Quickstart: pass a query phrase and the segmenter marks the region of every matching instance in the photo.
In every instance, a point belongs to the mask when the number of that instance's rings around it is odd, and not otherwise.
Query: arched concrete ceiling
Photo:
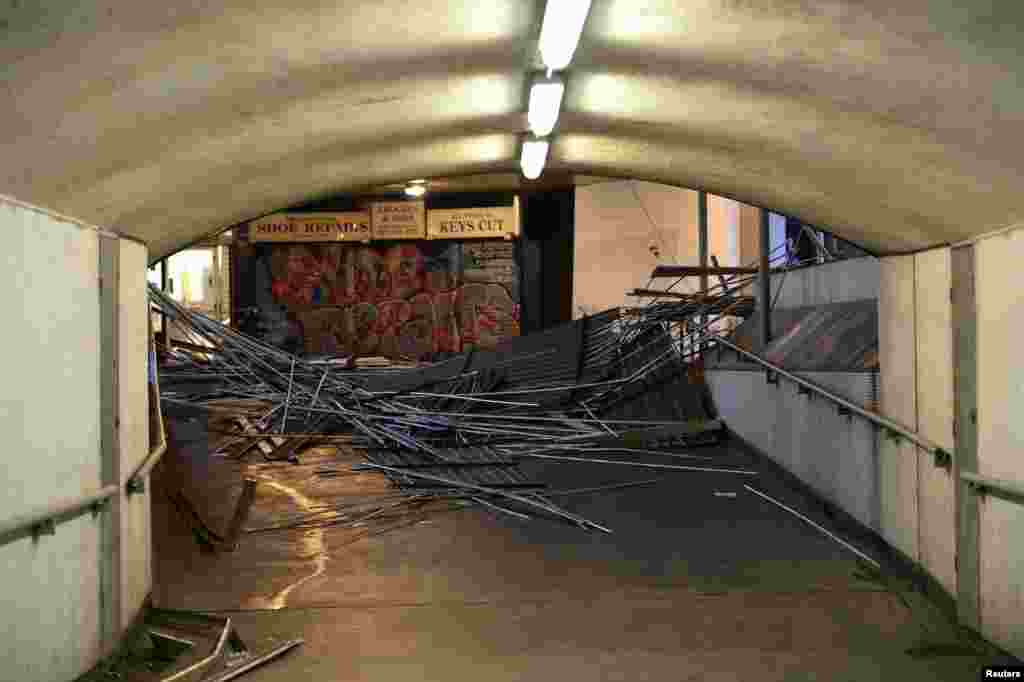
[[[0,191],[145,240],[156,257],[216,229],[310,198],[415,177],[516,170],[529,70],[537,67],[536,44],[544,2],[513,0],[291,0],[279,3],[183,0],[0,0],[0,72],[5,106],[0,109]],[[548,166],[555,171],[629,176],[700,188],[802,217],[882,253],[922,248],[1002,227],[1024,219],[1019,183],[1024,165],[1024,49],[1019,47],[1024,7],[1018,0],[595,0],[582,43],[569,72],[566,102]]]

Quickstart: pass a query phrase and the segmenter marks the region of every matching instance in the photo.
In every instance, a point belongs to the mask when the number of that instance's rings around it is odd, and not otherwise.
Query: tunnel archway
[[[0,146],[9,160],[1,177],[6,193],[146,241],[155,259],[209,232],[308,198],[416,177],[515,170],[518,140],[525,129],[525,81],[533,68],[540,13],[537,4],[452,2],[315,2],[272,8],[241,3],[209,9],[177,2],[154,7],[116,1],[73,8],[13,3],[5,14],[0,61],[13,106],[0,115]],[[721,0],[698,2],[596,1],[568,79],[566,104],[548,170],[626,176],[699,188],[801,217],[884,254],[947,243],[1012,224],[1022,218],[1016,183],[1024,164],[1019,132],[1024,113],[1021,80],[1024,59],[1014,47],[1023,12],[1010,2],[967,7],[955,2],[771,2],[753,6]]]

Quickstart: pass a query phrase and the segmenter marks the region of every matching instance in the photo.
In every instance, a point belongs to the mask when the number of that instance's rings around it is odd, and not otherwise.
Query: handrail
[[[162,442],[150,450],[146,457],[140,464],[129,478],[126,485],[126,493],[129,495],[144,492],[145,488],[144,480],[151,470],[159,461],[167,449],[166,433],[164,437]]]
[[[96,492],[76,498],[61,500],[51,503],[47,506],[13,518],[0,522],[0,546],[29,535],[36,536],[44,534],[54,534],[57,523],[71,520],[90,510],[96,512],[103,507],[108,499],[117,495],[119,491],[118,485],[110,485],[102,488]]]
[[[145,478],[166,452],[168,441],[162,413],[162,401],[159,384],[159,374],[156,368],[156,354],[155,347],[151,347],[149,360],[152,364],[152,379],[149,385],[155,400],[157,422],[160,428],[160,443],[152,448],[144,459],[129,478],[126,484],[126,494],[130,496],[145,491]],[[152,329],[150,329],[150,343],[153,344]]]
[[[937,466],[949,467],[953,459],[950,452],[911,429],[897,422],[867,410],[846,399],[831,392],[813,382],[787,371],[756,354],[740,347],[719,336],[710,336],[711,341],[721,344],[749,358],[767,369],[796,383],[841,406],[850,412],[885,429],[890,433],[907,439],[934,455]]]
[[[968,472],[960,472],[960,478],[966,482],[969,488],[980,495],[991,494],[1018,504],[1024,504],[1024,485],[1018,482],[984,476]]]

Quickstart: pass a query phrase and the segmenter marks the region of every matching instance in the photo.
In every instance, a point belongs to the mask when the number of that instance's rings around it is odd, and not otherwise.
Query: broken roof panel
[[[759,319],[756,315],[743,322],[734,332],[733,342],[745,349],[761,355],[770,362],[786,369],[809,371],[878,371],[878,308],[876,299],[773,310],[772,313],[772,334],[774,339],[765,351],[759,337]],[[753,363],[736,359],[735,355],[725,352],[718,356],[711,354],[706,364],[709,369],[751,369],[757,367]]]

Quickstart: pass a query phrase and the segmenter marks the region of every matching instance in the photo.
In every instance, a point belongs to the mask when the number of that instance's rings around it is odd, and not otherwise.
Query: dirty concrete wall
[[[119,438],[121,483],[122,491],[128,479],[149,453],[148,337],[146,280],[147,250],[141,244],[120,240],[118,308],[118,378],[120,430]],[[150,505],[148,480],[145,493],[124,498],[121,505],[122,575],[121,597],[122,623],[130,623],[135,617],[152,588]]]
[[[0,431],[7,455],[0,459],[0,472],[7,483],[0,495],[0,520],[16,519],[99,491],[112,471],[121,470],[120,492],[102,512],[86,512],[56,524],[53,535],[28,536],[0,544],[0,584],[4,584],[4,607],[0,612],[0,678],[16,680],[68,680],[85,672],[118,642],[122,630],[139,611],[151,588],[150,502],[147,495],[123,496],[125,481],[149,453],[146,247],[0,196],[0,227],[5,237],[4,268],[0,269],[0,306],[8,315],[4,353],[0,355]],[[116,468],[104,455],[104,428],[103,401],[113,377],[104,374],[104,330],[117,329],[116,382],[118,395]],[[104,256],[112,242],[118,259],[117,282],[101,284]],[[119,296],[116,312],[104,317],[112,307],[103,303],[112,289]],[[111,552],[121,558],[117,572]],[[116,316],[116,326],[104,323]]]
[[[881,273],[881,260],[871,257],[865,257],[834,262],[773,275],[772,280],[773,299],[778,291],[776,306],[782,308],[791,308],[812,305],[870,299],[878,299]]]
[[[865,421],[840,419],[826,403],[797,396],[795,386],[784,381],[777,387],[765,384],[763,373],[707,373],[720,411],[735,431],[773,457],[827,499],[838,504],[932,574],[950,593],[956,592],[954,484],[950,470],[935,467],[933,457],[907,442],[880,437]],[[773,275],[772,290],[780,308],[877,298],[879,302],[879,345],[878,410],[952,451],[953,398],[950,253],[948,249],[882,259],[859,258]],[[844,384],[836,374],[823,374],[817,382],[856,402],[870,401],[863,381]]]
[[[954,452],[953,340],[951,290],[951,254],[949,249],[937,249],[914,255],[915,286],[916,364],[918,368],[916,383],[917,418],[919,433],[950,452]],[[937,467],[931,454],[918,449],[918,521],[921,563],[951,595],[957,592],[955,561],[956,546],[955,483],[952,469]]]
[[[877,479],[877,444],[873,428],[865,422],[839,415],[834,406],[822,399],[798,394],[796,385],[791,382],[767,383],[764,371],[708,371],[704,373],[720,417],[734,433],[761,452],[769,456],[808,485],[824,498],[842,508],[863,524],[875,530],[879,529],[879,509]],[[869,405],[873,399],[872,374],[864,372],[804,372],[800,374],[858,404]]]
[[[958,496],[970,493],[955,481],[956,469],[936,468],[933,456],[905,443],[898,445],[881,438],[883,508],[888,510],[883,527],[887,539],[916,561],[952,595],[958,594],[958,552],[978,552],[966,565],[978,566],[980,633],[1017,655],[1024,655],[1024,552],[1018,538],[1024,537],[1024,506],[990,495],[978,505],[976,541],[958,548]],[[924,436],[950,452],[956,451],[954,376],[953,284],[950,248],[942,248],[907,256],[882,258],[880,333],[882,385],[880,409],[885,414],[917,429]],[[976,349],[972,365],[958,370],[973,374],[977,382],[977,473],[1019,484],[1024,483],[1021,453],[1024,449],[1024,432],[1019,415],[1024,402],[1024,361],[1018,347],[1024,331],[1024,301],[1016,284],[1024,254],[1024,229],[984,238],[975,244],[974,283],[975,289]]]
[[[866,526],[881,532],[886,526],[879,470],[879,444],[872,427],[862,421],[839,415],[833,406],[821,399],[798,394],[794,383],[784,381],[768,385],[763,371],[729,371],[708,369],[706,376],[716,408],[731,430],[759,450],[771,457],[825,498],[841,507]],[[876,259],[854,259],[772,275],[772,296],[778,295],[777,308],[787,308],[876,298],[879,290],[880,267]],[[801,372],[803,376],[859,404],[871,406],[877,397],[879,376],[870,372],[832,372]],[[755,215],[750,211],[745,219],[753,225]]]
[[[658,264],[697,264],[698,252],[697,211],[697,192],[653,183],[634,181],[611,181],[575,188],[575,242],[573,284],[573,316],[578,317],[621,305],[635,305],[639,299],[625,296],[629,289],[646,286],[651,272]],[[661,255],[655,256],[648,248],[655,244]],[[693,287],[678,287],[679,291],[690,291]]]
[[[634,305],[642,300],[624,295],[629,289],[646,287],[652,270],[656,265],[695,265],[699,264],[698,191],[641,181],[610,181],[576,188],[573,313],[575,317],[621,305]],[[721,266],[736,266],[755,263],[758,257],[760,209],[725,197],[708,194],[708,255],[717,257]],[[676,286],[675,291],[687,292],[696,290],[699,281],[693,277]],[[650,288],[664,289],[673,280],[655,280]],[[651,254],[650,245],[657,245],[658,255]]]
[[[0,271],[0,310],[5,311],[4,350],[0,357],[0,430],[5,454],[0,460],[0,476],[6,483],[0,491],[0,518],[9,519],[48,505],[52,501],[77,497],[98,490],[101,479],[100,432],[98,249],[98,233],[0,198],[0,228],[5,240]],[[87,513],[57,527],[55,535],[20,539],[0,547],[0,582],[3,586],[3,607],[0,611],[0,658],[4,680],[64,680],[73,678],[96,661],[101,652],[100,588],[100,543],[103,514],[95,517]]]
[[[640,181],[610,181],[576,188],[575,209],[575,241],[573,283],[573,313],[575,317],[622,305],[634,305],[642,300],[625,295],[630,289],[646,287],[652,270],[657,265],[696,265],[699,261],[698,226],[698,193],[692,190]],[[708,195],[709,255],[715,255],[722,266],[738,266],[753,244],[756,249],[759,222],[749,217],[759,215],[759,210],[724,197]],[[674,290],[684,292],[696,290],[696,278],[680,283]],[[673,280],[655,280],[650,288],[665,288]],[[657,256],[650,251],[651,244],[657,246]]]
[[[957,468],[936,467],[933,455],[904,442],[899,444],[880,436],[883,536],[922,566],[949,594],[958,595],[958,565],[977,566],[980,633],[1018,656],[1024,654],[1024,576],[1024,552],[1018,539],[1024,535],[1024,506],[988,495],[978,507],[976,541],[958,547],[959,496],[970,493],[956,483]],[[950,248],[942,248],[905,256],[883,258],[880,295],[881,412],[911,427],[949,452],[956,451],[954,372],[953,284]],[[974,277],[977,342],[972,366],[959,368],[977,380],[977,473],[1018,483],[1024,482],[1019,454],[1024,448],[1024,430],[1018,417],[1024,401],[1024,362],[1017,346],[1024,330],[1024,303],[1016,285],[1024,252],[1024,231],[1019,230],[980,240],[975,247]],[[978,552],[966,562],[958,562],[958,552]]]
[[[939,249],[906,256],[888,257],[881,260],[879,343],[881,382],[879,411],[952,452],[954,415],[950,249]],[[929,572],[949,594],[956,594],[955,554],[956,550],[955,484],[952,470],[935,466],[934,456],[905,441],[896,441],[879,434],[883,519],[882,536]]]
[[[758,263],[760,254],[760,233],[761,209],[750,205],[740,204],[739,221],[740,225],[737,248],[738,254],[736,265],[753,267]],[[756,281],[739,290],[744,295],[756,295]]]
[[[1024,230],[1017,230],[978,241],[976,245],[975,277],[977,324],[977,457],[979,474],[1024,485],[1024,418],[1024,355],[1021,351],[1021,341],[1024,337],[1024,298],[1019,289],[1021,266],[1024,261]],[[1024,657],[1024,535],[1024,506],[989,495],[979,503],[979,566],[982,633],[1018,656]]]
[[[829,409],[811,404],[784,381],[777,386],[765,383],[763,372],[708,371],[708,380],[719,412],[733,430],[781,463],[825,497],[839,504],[928,573],[951,595],[958,595],[958,552],[976,551],[980,610],[980,633],[1018,656],[1024,654],[1024,552],[1018,538],[1024,537],[1024,506],[990,494],[978,504],[977,543],[958,547],[958,496],[969,494],[956,484],[956,470],[937,466],[933,455],[903,440],[895,441],[861,422],[862,433],[847,434],[845,421]],[[949,452],[956,451],[954,375],[953,281],[950,249],[944,248],[902,256],[846,261],[809,271],[796,288],[798,297],[780,300],[818,303],[877,292],[879,304],[879,412],[915,431]],[[1019,414],[1024,405],[1024,356],[1016,348],[1024,334],[1024,300],[1015,284],[1024,255],[1024,229],[981,239],[975,246],[974,278],[977,337],[973,366],[959,369],[977,376],[977,457],[979,474],[1024,485],[1020,455],[1024,448],[1024,430]],[[857,400],[857,387],[811,374],[807,377]],[[818,429],[835,431],[834,447],[808,448]],[[867,444],[874,440],[874,467],[870,467]]]
[[[915,282],[915,256],[900,256],[882,259],[879,311],[880,412],[913,430],[917,431],[917,378]],[[919,517],[918,472],[919,459],[915,447],[909,442],[882,438],[880,444],[881,535],[906,556],[918,560],[920,553],[918,521]]]
[[[709,257],[715,256],[721,266],[739,266],[741,236],[740,232],[743,225],[741,221],[741,210],[744,205],[734,200],[716,195],[708,195]]]
[[[610,181],[576,188],[573,311],[574,317],[621,305],[634,305],[642,300],[625,295],[632,288],[647,287],[652,269],[659,264],[698,265],[698,195],[696,191],[641,181]],[[878,298],[879,264],[875,258],[860,258],[814,268],[808,268],[773,277],[773,293],[782,288],[776,303],[780,308]],[[722,266],[756,266],[759,255],[761,209],[720,196],[708,195],[709,251]],[[771,213],[770,235],[774,258],[784,258],[785,217]],[[695,277],[676,286],[675,291],[694,291],[699,283]],[[665,288],[672,280],[652,281],[651,288]],[[754,283],[745,287],[745,293],[753,295]],[[656,245],[659,254],[651,254],[650,245]]]

